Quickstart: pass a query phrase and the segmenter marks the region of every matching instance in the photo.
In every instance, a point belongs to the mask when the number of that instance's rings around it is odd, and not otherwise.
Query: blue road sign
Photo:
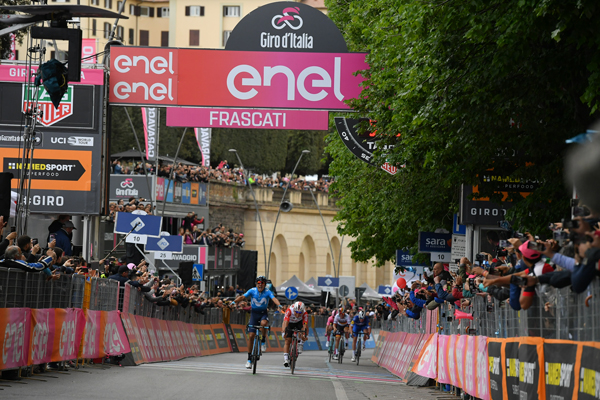
[[[419,244],[418,251],[422,253],[428,253],[432,252],[441,253],[451,253],[451,247],[452,235],[448,233],[419,232]]]
[[[338,288],[339,286],[339,278],[325,277],[318,277],[318,283],[317,281],[318,286],[325,288]]]
[[[391,286],[383,285],[379,285],[378,288],[378,294],[389,296],[393,295],[392,294],[392,288]]]
[[[192,276],[192,280],[195,281],[201,281],[203,280],[204,272],[204,264],[193,264]]]
[[[285,291],[285,297],[289,300],[293,300],[297,298],[298,296],[298,289],[295,287],[287,287]]]
[[[160,235],[162,223],[162,217],[159,216],[135,214],[123,212],[117,212],[115,220],[114,233],[128,234],[132,230],[132,234],[145,235],[152,237],[159,237]]]
[[[414,266],[429,267],[431,263],[425,262],[418,263],[420,262],[413,261],[414,256],[408,251],[398,249],[396,252],[396,266]]]
[[[146,244],[145,249],[147,251],[163,252],[182,253],[183,251],[183,236],[174,235],[170,236],[162,236],[157,238],[153,238],[149,237]]]
[[[458,213],[453,214],[453,234],[464,235],[466,235],[466,225],[461,225],[459,224],[459,220]]]

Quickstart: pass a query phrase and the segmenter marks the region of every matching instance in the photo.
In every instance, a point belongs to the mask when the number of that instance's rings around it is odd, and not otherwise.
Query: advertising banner
[[[271,110],[249,109],[212,108],[169,107],[167,111],[167,126],[179,127],[200,126],[208,128],[194,128],[199,147],[204,157],[206,146],[210,151],[210,128],[268,129],[279,130],[328,130],[328,111],[294,110]],[[204,138],[208,136],[208,143]],[[204,166],[208,165],[203,161]]]
[[[101,329],[101,311],[85,310],[85,324],[82,357],[87,358],[99,358],[105,356],[104,351],[104,345],[103,343],[104,337],[100,335]]]
[[[576,375],[573,383],[575,390],[574,398],[582,400],[587,400],[598,399],[600,396],[600,363],[597,361],[600,360],[600,343],[596,342],[583,342],[578,344],[579,348],[577,357],[578,361],[575,368]],[[569,375],[565,373],[565,378]]]
[[[239,352],[243,353],[248,351],[248,340],[246,332],[246,328],[244,325],[240,325],[232,324],[231,326]]]
[[[451,336],[443,335],[438,336],[438,371],[437,378],[438,382],[447,384],[451,384],[450,371],[450,366],[448,362],[448,347]]]
[[[181,203],[184,204],[190,204],[191,202],[191,183],[187,182],[182,184],[182,190]]]
[[[31,340],[31,347],[29,355],[29,365],[51,362],[55,338],[54,313],[54,309],[31,309],[31,331],[32,335]]]
[[[130,347],[132,356],[135,364],[138,365],[148,361],[143,358],[142,353],[140,348],[139,339],[136,333],[136,329],[133,327],[136,325],[135,320],[131,314],[125,313],[121,313],[122,324],[123,323]]]
[[[437,377],[437,352],[438,334],[432,334],[424,346],[419,356],[419,362],[413,367],[412,371],[419,375],[434,379]]]
[[[31,310],[28,308],[6,308],[0,310],[0,336],[3,340],[2,351],[2,357],[0,357],[0,370],[20,367],[28,365],[28,360],[31,355],[29,351],[30,345],[36,359],[41,359],[46,357],[47,350],[46,349],[49,333],[48,325],[43,322],[31,333]]]
[[[22,166],[23,146],[22,126],[24,109],[30,108],[34,99],[42,112],[38,120],[40,129],[36,134],[30,173],[31,183],[30,210],[35,213],[99,215],[103,190],[101,186],[102,170],[102,128],[100,107],[103,97],[104,74],[102,70],[82,70],[82,81],[71,84],[62,100],[59,108],[55,109],[43,87],[36,91],[25,84],[29,71],[26,66],[0,65],[0,158],[0,172],[12,172],[16,178],[21,177],[22,167],[29,167],[29,162]],[[13,179],[12,184],[13,191],[17,188],[18,179]]]
[[[545,388],[544,361],[543,338],[525,337],[520,339],[519,352],[519,394],[521,400],[530,399],[541,399],[545,398]]]
[[[119,311],[116,310],[112,311],[101,311],[102,329],[101,333],[103,336],[105,354],[110,356],[115,355],[119,355],[127,353],[131,351],[123,327],[121,320],[119,316]]]
[[[135,175],[111,174],[109,182],[109,199],[115,201],[122,199],[127,203],[130,197],[135,197],[136,199],[143,198],[149,201],[151,198],[152,188],[154,184],[152,177],[145,178],[147,177],[144,175]],[[161,180],[165,178],[157,178]]]
[[[573,399],[574,391],[576,383],[575,376],[575,368],[577,356],[577,343],[558,340],[545,340],[543,345],[544,353],[545,385],[546,398],[561,398],[565,400]],[[594,349],[586,349],[586,353],[594,352]],[[596,390],[594,396],[599,392]],[[600,358],[596,358],[596,362]]]
[[[156,148],[158,140],[159,120],[160,111],[158,108],[148,107],[142,107],[141,110],[145,139],[146,159],[149,161],[157,161],[157,157]]]
[[[202,166],[210,168],[210,153],[212,133],[212,128],[194,128],[195,137],[200,151],[202,155]],[[167,108],[167,127],[169,122],[169,110],[179,110],[179,108]],[[185,126],[209,126],[204,124],[200,123],[193,123]]]
[[[344,101],[359,97],[361,90],[360,84],[364,79],[361,75],[355,76],[356,71],[368,69],[364,53],[291,53],[263,52],[113,46],[111,50],[111,62],[110,101],[112,105],[145,104],[169,106],[214,107],[337,110],[346,110],[350,108]]]
[[[419,232],[419,242],[418,251],[421,253],[429,253],[433,252],[438,253],[451,253],[452,235],[444,233],[424,232]]]

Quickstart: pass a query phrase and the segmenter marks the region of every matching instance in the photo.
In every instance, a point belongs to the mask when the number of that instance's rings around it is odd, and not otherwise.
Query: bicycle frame
[[[292,342],[290,346],[290,365],[291,373],[294,374],[295,367],[297,358],[298,358],[298,352],[297,348],[298,342],[298,333],[303,332],[305,332],[303,330],[299,330],[293,329],[292,331],[291,329],[292,335]]]
[[[254,338],[253,347],[251,355],[251,359],[253,366],[253,374],[256,374],[257,363],[260,358],[262,354],[260,342],[259,337],[259,333],[258,335],[260,329],[266,329],[267,331],[266,336],[268,337],[270,330],[270,326],[263,327],[262,325],[249,325],[246,327],[250,328],[257,329],[257,331]]]

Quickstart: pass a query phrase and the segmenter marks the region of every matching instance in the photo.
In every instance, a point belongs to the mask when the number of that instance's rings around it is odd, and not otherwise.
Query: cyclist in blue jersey
[[[268,326],[268,315],[267,311],[270,299],[279,307],[281,307],[280,303],[271,291],[265,289],[265,287],[267,280],[265,276],[260,276],[256,278],[256,287],[249,290],[245,293],[237,297],[231,305],[235,307],[235,303],[245,299],[249,299],[251,306],[251,313],[249,325],[260,325],[264,327]],[[248,355],[248,360],[246,364],[246,368],[251,369],[252,367],[251,355],[253,350],[255,336],[257,329],[248,327],[249,334]],[[261,349],[264,353],[266,350],[266,329],[261,329]]]
[[[351,361],[354,362],[356,361],[356,349],[357,337],[359,332],[364,331],[363,350],[365,346],[365,341],[368,340],[371,330],[369,317],[365,315],[365,311],[361,310],[354,317],[352,321],[353,350],[353,353]]]

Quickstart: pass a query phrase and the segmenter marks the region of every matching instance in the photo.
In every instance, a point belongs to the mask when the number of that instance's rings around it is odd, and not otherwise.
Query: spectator
[[[4,255],[4,259],[0,260],[0,266],[7,268],[16,268],[28,272],[42,272],[50,278],[52,274],[50,267],[53,263],[56,257],[55,253],[51,250],[49,250],[46,257],[42,257],[39,262],[31,263],[23,260],[23,255],[19,246],[9,246]]]
[[[66,221],[61,229],[57,231],[55,235],[56,245],[62,249],[65,255],[70,256],[73,254],[71,239],[73,230],[76,229],[71,221]]]

